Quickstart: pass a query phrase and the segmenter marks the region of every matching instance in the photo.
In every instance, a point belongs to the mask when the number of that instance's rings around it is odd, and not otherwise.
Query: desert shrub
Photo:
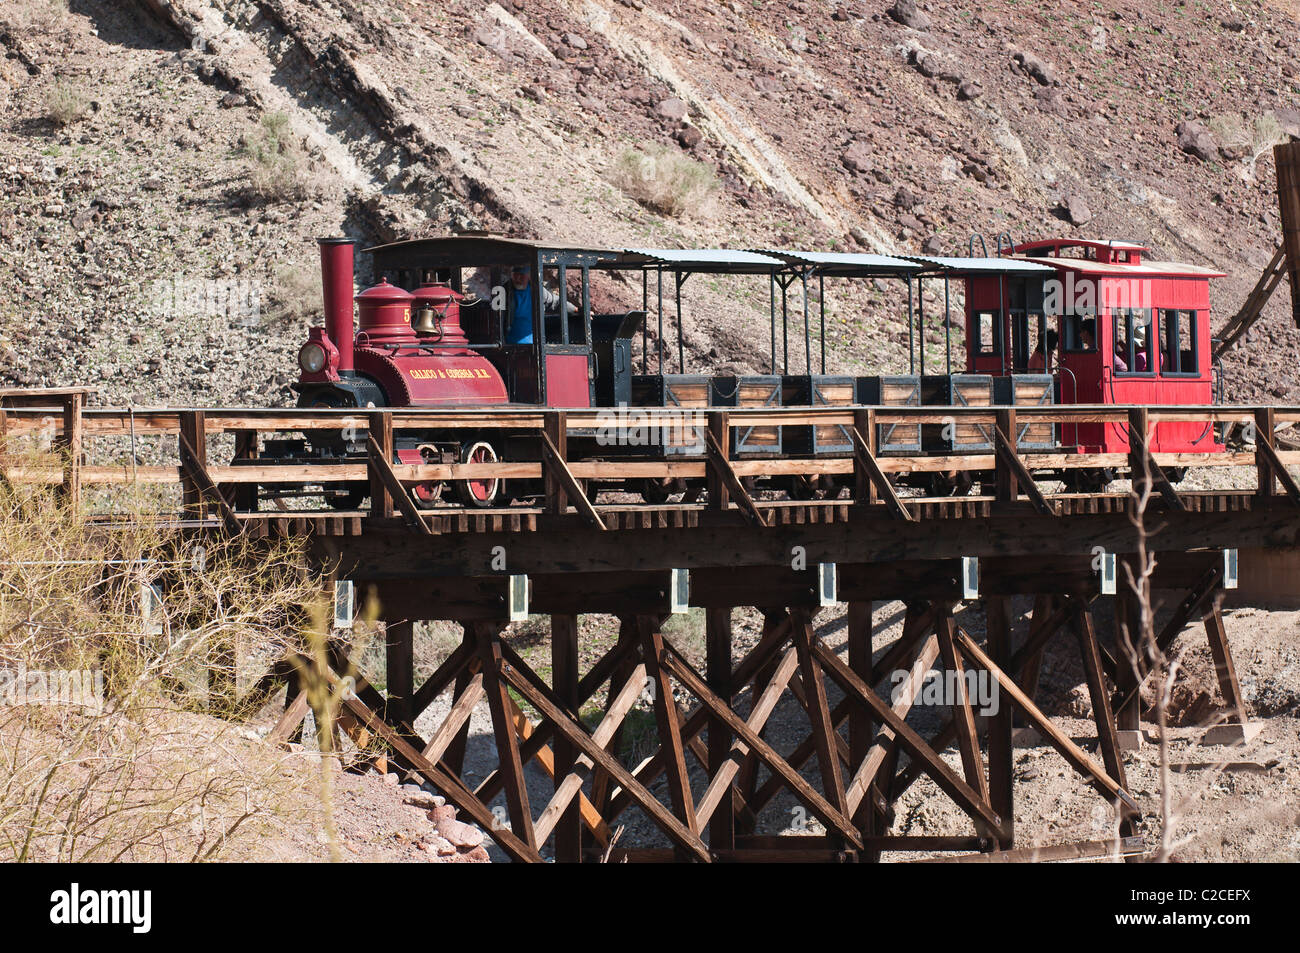
[[[256,130],[242,138],[239,152],[248,160],[249,187],[254,197],[267,202],[280,202],[302,200],[312,195],[311,177],[306,170],[306,160],[295,140],[289,118],[284,112],[265,113]]]
[[[240,538],[198,540],[148,522],[146,505],[109,526],[85,522],[44,484],[0,481],[0,858],[22,861],[203,860],[241,849],[273,829],[296,791],[278,750],[249,744],[239,720],[267,700],[250,686],[287,650],[301,648],[317,589],[303,571],[299,541],[267,545]],[[11,447],[0,447],[0,462],[8,468],[29,462]]]
[[[263,313],[268,323],[284,323],[301,319],[313,319],[323,316],[323,299],[319,268],[310,262],[301,262],[283,266],[277,269],[274,282],[267,296],[268,306]]]
[[[85,117],[90,107],[89,99],[80,88],[65,82],[57,82],[46,91],[44,99],[46,113],[50,120],[61,127],[72,125]]]
[[[658,212],[675,217],[690,213],[701,216],[709,208],[718,190],[717,180],[710,166],[684,155],[678,148],[661,145],[648,145],[643,149],[629,148],[617,158],[610,173],[612,183],[636,201]]]

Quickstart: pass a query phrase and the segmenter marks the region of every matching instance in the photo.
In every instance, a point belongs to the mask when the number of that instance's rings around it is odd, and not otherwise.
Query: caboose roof
[[[1064,271],[1071,271],[1092,276],[1105,276],[1135,278],[1171,277],[1188,278],[1215,278],[1224,277],[1226,273],[1185,263],[1146,261],[1136,265],[1121,263],[1101,263],[1087,259],[1062,257],[1026,258],[1017,257],[1013,260],[1037,263]]]

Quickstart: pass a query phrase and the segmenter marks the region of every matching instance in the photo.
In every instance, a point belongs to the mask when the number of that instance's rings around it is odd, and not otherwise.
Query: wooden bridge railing
[[[736,507],[754,522],[764,518],[745,487],[747,478],[782,476],[851,476],[855,501],[882,505],[901,518],[907,518],[889,479],[891,475],[933,472],[994,473],[997,500],[1026,499],[1041,511],[1053,508],[1031,477],[1032,471],[1127,467],[1140,474],[1147,458],[1157,488],[1175,505],[1163,468],[1234,466],[1255,468],[1255,492],[1269,497],[1281,491],[1300,504],[1300,489],[1286,467],[1300,465],[1300,452],[1275,449],[1273,435],[1279,424],[1300,423],[1300,407],[1137,407],[1098,405],[1011,407],[869,407],[729,409],[628,408],[633,423],[655,431],[666,425],[698,428],[699,442],[689,452],[659,459],[618,459],[616,454],[573,456],[569,451],[575,437],[590,437],[601,429],[628,425],[617,411],[589,409],[560,411],[519,408],[480,411],[371,408],[366,410],[85,408],[83,392],[44,396],[45,406],[22,406],[7,392],[0,393],[0,438],[45,436],[63,459],[57,466],[8,456],[0,472],[6,481],[57,484],[77,502],[86,487],[142,484],[179,485],[185,510],[237,522],[239,513],[256,510],[259,487],[353,483],[369,486],[373,513],[382,517],[415,510],[406,488],[417,483],[472,479],[537,480],[544,482],[547,512],[566,512],[570,507],[596,525],[600,514],[583,490],[583,482],[675,478],[707,481],[709,508]],[[453,434],[502,432],[537,436],[533,459],[483,463],[396,464],[392,444],[402,431],[431,429]],[[853,436],[854,453],[841,456],[738,458],[730,444],[734,427],[838,426]],[[978,424],[996,436],[991,450],[971,453],[897,455],[881,453],[876,441],[880,425],[938,425]],[[1111,424],[1137,436],[1127,453],[1081,454],[1068,450],[1020,451],[1015,436],[1025,424]],[[1237,424],[1255,429],[1255,451],[1208,453],[1147,453],[1150,436],[1157,423]],[[258,462],[265,436],[346,430],[370,445],[370,453],[336,462]],[[138,438],[175,435],[174,463],[94,462],[92,451],[106,438]],[[209,442],[221,434],[234,435],[234,459],[225,464],[210,459]]]

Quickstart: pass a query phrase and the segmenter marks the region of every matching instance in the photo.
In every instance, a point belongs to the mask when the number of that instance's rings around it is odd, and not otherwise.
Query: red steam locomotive
[[[1191,265],[1143,261],[1147,248],[1132,243],[1054,239],[1015,245],[999,236],[997,254],[959,257],[769,250],[580,248],[476,234],[394,243],[369,250],[376,283],[354,296],[354,247],[349,239],[321,241],[325,328],[313,328],[300,353],[299,404],[306,407],[491,407],[511,404],[565,408],[881,405],[991,406],[1030,403],[1209,404],[1217,397],[1210,343],[1209,279],[1221,274]],[[767,278],[770,298],[767,373],[736,377],[687,373],[682,333],[682,289],[695,274]],[[860,298],[863,279],[898,281],[905,289],[909,372],[871,376],[826,373],[827,284],[844,283]],[[397,463],[509,460],[523,436],[502,432],[451,435],[432,431],[398,434]],[[736,428],[732,442],[738,456],[851,455],[851,440],[835,426]],[[882,427],[878,444],[884,454],[989,452],[993,438],[985,425]],[[1058,428],[1036,423],[1017,436],[1024,448],[1116,453],[1129,449],[1123,428],[1089,423]],[[926,283],[942,282],[945,304],[956,280],[965,292],[965,365],[954,371],[949,308],[944,308],[942,356],[927,346],[937,316],[925,315]],[[617,313],[593,312],[592,274],[615,271],[642,277],[642,309]],[[1152,439],[1153,451],[1222,451],[1211,429],[1192,424],[1160,423]],[[278,454],[319,458],[364,454],[364,443],[335,435],[282,444]],[[689,433],[648,446],[600,446],[599,455],[634,454],[662,456],[699,451],[703,444]],[[454,482],[460,503],[493,506],[504,498],[500,480]],[[797,495],[837,490],[832,478],[790,478],[778,488]],[[366,487],[338,485],[324,488],[333,506],[359,505]],[[1072,470],[1056,475],[1078,488],[1101,486],[1115,474]],[[665,277],[676,309],[676,368],[665,325]],[[634,488],[656,502],[684,487],[654,481]],[[415,488],[416,502],[433,506],[444,488],[427,484]],[[802,349],[791,307],[792,295],[802,303]],[[528,495],[530,487],[511,486],[507,496]],[[632,340],[641,333],[639,370]],[[940,476],[931,491],[952,491]],[[652,341],[648,332],[652,314],[659,324]]]

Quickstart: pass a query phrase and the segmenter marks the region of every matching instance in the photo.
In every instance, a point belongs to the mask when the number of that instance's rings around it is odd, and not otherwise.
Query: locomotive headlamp
[[[327,361],[327,356],[323,346],[310,342],[302,346],[298,354],[298,362],[302,370],[307,373],[320,373],[324,368]]]

